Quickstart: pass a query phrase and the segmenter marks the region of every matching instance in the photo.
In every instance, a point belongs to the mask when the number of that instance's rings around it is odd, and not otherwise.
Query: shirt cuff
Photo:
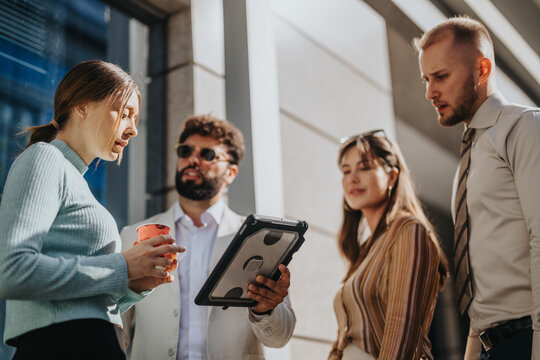
[[[270,310],[266,312],[261,314],[257,313],[250,307],[249,310],[249,316],[252,321],[257,322],[258,322],[265,318],[269,317],[272,313],[273,310]]]

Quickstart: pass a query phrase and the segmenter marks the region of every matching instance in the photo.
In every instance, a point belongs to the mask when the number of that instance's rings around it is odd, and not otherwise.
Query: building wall
[[[345,265],[338,252],[335,240],[341,219],[341,194],[340,177],[336,164],[339,138],[382,127],[401,147],[429,216],[440,233],[443,247],[452,249],[452,224],[450,214],[451,183],[458,162],[457,151],[462,128],[444,129],[437,124],[436,113],[424,98],[424,87],[420,80],[416,53],[411,46],[411,39],[402,30],[405,25],[375,6],[373,1],[273,0],[271,6],[276,46],[281,132],[285,216],[307,220],[310,225],[304,245],[291,264],[292,282],[290,292],[297,318],[297,325],[291,345],[291,359],[325,359],[336,336],[337,328],[333,310],[333,299],[345,271]],[[431,332],[434,353],[438,359],[458,359],[462,357],[467,325],[457,317],[452,287],[450,283],[440,295]],[[414,7],[428,2],[418,1],[409,5],[410,14],[407,20],[417,27],[431,21],[430,27],[446,17],[433,6]],[[510,101],[533,105],[531,101],[519,87],[498,68],[497,79],[500,89]]]
[[[272,0],[271,6],[276,47],[281,131],[285,216],[305,220],[310,224],[304,245],[291,263],[292,283],[290,292],[297,319],[297,324],[291,346],[291,359],[326,359],[337,334],[337,327],[333,307],[333,300],[345,271],[345,265],[338,252],[335,239],[340,225],[342,197],[340,177],[336,161],[340,138],[376,128],[384,128],[391,137],[395,134],[386,29],[384,19],[363,2],[352,0],[335,1],[313,0]]]

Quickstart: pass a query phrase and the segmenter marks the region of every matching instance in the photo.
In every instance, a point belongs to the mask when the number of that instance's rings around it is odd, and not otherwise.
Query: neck
[[[482,104],[487,100],[489,96],[493,95],[497,90],[496,86],[494,82],[495,81],[491,81],[487,83],[483,87],[478,90],[478,98],[473,109],[472,114],[468,119],[464,120],[464,123],[468,126],[469,126],[474,116]]]
[[[219,193],[211,199],[205,200],[193,200],[186,198],[182,196],[179,196],[179,202],[182,209],[186,215],[190,217],[193,222],[195,226],[199,227],[203,225],[201,221],[201,215],[209,208],[216,203],[221,199],[221,193]]]
[[[87,166],[91,163],[96,156],[87,150],[86,144],[84,140],[86,136],[76,133],[73,127],[67,126],[66,128],[59,131],[56,137],[56,139],[60,140],[66,143],[71,149],[75,151],[80,158],[84,161]]]
[[[376,208],[374,208],[362,209],[362,213],[365,218],[372,233],[373,233],[384,213],[387,204],[386,200],[382,205]]]

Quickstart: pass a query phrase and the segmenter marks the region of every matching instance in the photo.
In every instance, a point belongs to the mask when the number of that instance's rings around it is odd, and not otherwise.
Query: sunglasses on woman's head
[[[358,140],[365,137],[370,136],[382,136],[386,138],[387,138],[386,134],[384,129],[377,129],[375,130],[374,130],[358,134],[346,137],[341,138],[340,141],[341,144],[344,144],[352,140]]]
[[[224,154],[217,153],[214,149],[208,148],[200,148],[195,146],[184,144],[177,144],[176,147],[177,154],[179,158],[188,158],[194,153],[195,149],[199,149],[199,155],[202,160],[209,162],[216,160],[228,161]]]

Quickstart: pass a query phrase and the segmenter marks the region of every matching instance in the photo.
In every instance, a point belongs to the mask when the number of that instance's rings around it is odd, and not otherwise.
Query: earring
[[[393,187],[392,185],[389,185],[387,191],[387,198],[390,198]]]

